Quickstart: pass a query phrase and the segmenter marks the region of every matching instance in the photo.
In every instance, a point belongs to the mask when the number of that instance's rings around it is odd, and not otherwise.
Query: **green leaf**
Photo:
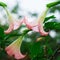
[[[50,8],[59,4],[60,4],[60,1],[55,1],[57,2],[54,2],[47,4],[47,7]]]
[[[4,40],[4,30],[1,26],[0,29],[0,47],[4,46],[3,42]]]
[[[48,55],[52,56],[51,55],[53,54],[53,51],[51,47],[48,47],[47,51]]]
[[[53,13],[58,10],[60,13],[60,5],[56,5],[58,6],[54,6],[54,7],[50,9],[50,13]]]
[[[1,2],[0,1],[0,6],[4,7],[3,8],[7,7],[7,5],[5,3]]]
[[[48,30],[55,30],[60,31],[60,23],[56,22],[49,22],[44,24],[46,25],[44,27]]]
[[[4,37],[4,30],[1,26],[0,28],[0,39],[3,39]]]
[[[52,16],[46,17],[44,21],[45,22],[49,21],[48,20],[56,18],[53,14]]]
[[[40,42],[35,42],[37,43],[32,43],[34,44],[30,45],[29,50],[31,59],[33,59],[39,55],[40,55],[41,58],[44,54],[43,52],[43,48],[44,47],[40,46]]]

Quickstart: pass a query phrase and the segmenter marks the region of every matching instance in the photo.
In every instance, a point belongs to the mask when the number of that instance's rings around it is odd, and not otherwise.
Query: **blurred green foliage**
[[[28,34],[24,37],[24,41],[23,41],[21,49],[22,53],[27,54],[27,56],[23,59],[21,60],[60,60],[60,40],[58,44],[57,42],[58,38],[56,37],[53,38],[49,35],[45,37],[44,36],[40,36],[40,34],[38,33],[36,33],[32,31],[32,34]],[[0,23],[0,60],[16,60],[12,57],[8,56],[4,49],[5,49],[6,46],[10,44],[10,43],[16,39],[18,38],[16,37],[18,37],[23,34],[20,32],[21,28],[23,28],[26,26],[23,27],[22,25],[20,29],[19,27],[19,29],[14,31],[9,34],[8,35],[4,34],[4,29],[7,29],[4,27],[9,27],[5,25],[3,27]],[[60,33],[60,22],[58,22],[57,23],[56,18],[53,14],[52,16],[46,17],[44,23],[44,29],[47,31],[53,30],[56,31],[58,37],[58,33]],[[54,10],[52,9],[57,6],[54,5],[56,5],[60,4],[60,0],[59,2],[55,2],[53,3],[47,4],[47,8],[48,6],[49,8],[52,7],[52,8],[51,9],[52,12]],[[18,9],[18,5],[16,5],[12,11],[12,12],[17,13]],[[42,39],[37,42],[36,43],[37,38],[39,38],[42,37]],[[28,39],[32,40],[29,42],[27,42]],[[37,16],[37,14],[32,14],[33,17],[34,15]],[[5,5],[0,3],[0,5],[7,6]],[[60,11],[60,6],[58,6],[59,9],[58,10]],[[23,31],[26,32],[27,32],[27,30]],[[56,7],[55,10],[57,9]],[[52,6],[53,6],[54,6],[53,8]],[[51,22],[50,20],[51,18]],[[59,37],[60,39],[60,36]]]
[[[4,8],[8,6],[4,3],[2,1],[1,3],[0,1],[0,6],[4,7]]]

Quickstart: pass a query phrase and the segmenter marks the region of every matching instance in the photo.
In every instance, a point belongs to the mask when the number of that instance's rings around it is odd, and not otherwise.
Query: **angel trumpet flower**
[[[46,9],[43,13],[41,17],[39,17],[35,22],[35,20],[32,22],[28,22],[28,18],[26,17],[24,18],[24,22],[28,28],[29,29],[33,30],[34,31],[38,32],[43,36],[49,35],[48,34],[48,32],[45,32],[43,28],[43,23],[47,13],[48,9]]]
[[[30,29],[34,31],[38,32],[43,36],[49,35],[48,34],[48,32],[45,32],[43,27],[43,23],[47,13],[48,9],[48,8],[43,12],[42,16],[39,16],[37,20],[32,22],[28,22],[28,19],[26,17],[23,19],[19,21],[14,21],[14,20],[11,15],[8,11],[9,10],[5,9],[7,13],[7,14],[9,17],[9,24],[10,22],[9,28],[4,32],[7,34],[13,31],[14,30],[18,29],[21,25],[23,23],[25,23],[29,30]]]
[[[22,38],[24,37],[20,36],[19,38],[12,43],[7,47],[5,49],[8,55],[10,56],[14,56],[15,59],[21,59],[25,57],[27,55],[22,55],[21,51],[20,53],[20,49],[22,42]]]
[[[22,20],[18,20],[16,21],[12,16],[10,12],[5,8],[5,10],[8,16],[9,26],[9,28],[5,31],[3,31],[7,34],[8,34],[14,30],[18,29],[21,25],[23,21],[23,18]]]

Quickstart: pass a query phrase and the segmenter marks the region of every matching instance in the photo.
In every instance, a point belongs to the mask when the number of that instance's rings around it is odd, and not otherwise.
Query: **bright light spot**
[[[32,33],[32,31],[29,31],[28,34],[31,35]]]
[[[57,20],[60,21],[60,13],[57,9],[55,13],[54,15],[55,15]]]
[[[29,38],[28,38],[23,41],[27,42],[29,42],[33,41]]]
[[[19,33],[23,33],[24,30],[28,30],[27,29],[26,27],[22,27]]]
[[[56,32],[53,30],[49,32],[49,34],[52,38],[56,37]]]

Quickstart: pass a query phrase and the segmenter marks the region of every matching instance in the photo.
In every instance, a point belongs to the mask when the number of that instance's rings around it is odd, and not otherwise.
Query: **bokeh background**
[[[49,20],[45,23],[44,28],[46,31],[49,31],[49,35],[45,37],[44,36],[40,36],[40,34],[32,31],[28,32],[28,33],[24,38],[22,45],[21,50],[23,54],[27,54],[27,56],[23,59],[21,60],[60,60],[60,4],[58,5],[57,5],[51,8],[50,9],[48,12],[46,20]],[[31,19],[36,19],[40,14],[41,16],[41,14],[46,8],[46,4],[51,3],[49,2],[59,1],[57,0],[43,0],[45,1],[41,0],[0,0],[1,1],[7,4],[7,7],[12,14],[13,18],[17,20],[20,19],[21,19],[25,16],[28,16],[30,20]],[[2,7],[0,7],[0,60],[16,60],[12,57],[8,56],[4,50],[5,47],[7,46],[16,39],[17,39],[24,30],[27,29],[25,25],[22,25],[19,29],[14,31],[8,35],[5,35],[3,31],[8,28],[8,19],[6,13]],[[38,40],[38,42],[35,41]],[[51,18],[48,18],[49,17]],[[41,38],[43,39],[40,39]]]

